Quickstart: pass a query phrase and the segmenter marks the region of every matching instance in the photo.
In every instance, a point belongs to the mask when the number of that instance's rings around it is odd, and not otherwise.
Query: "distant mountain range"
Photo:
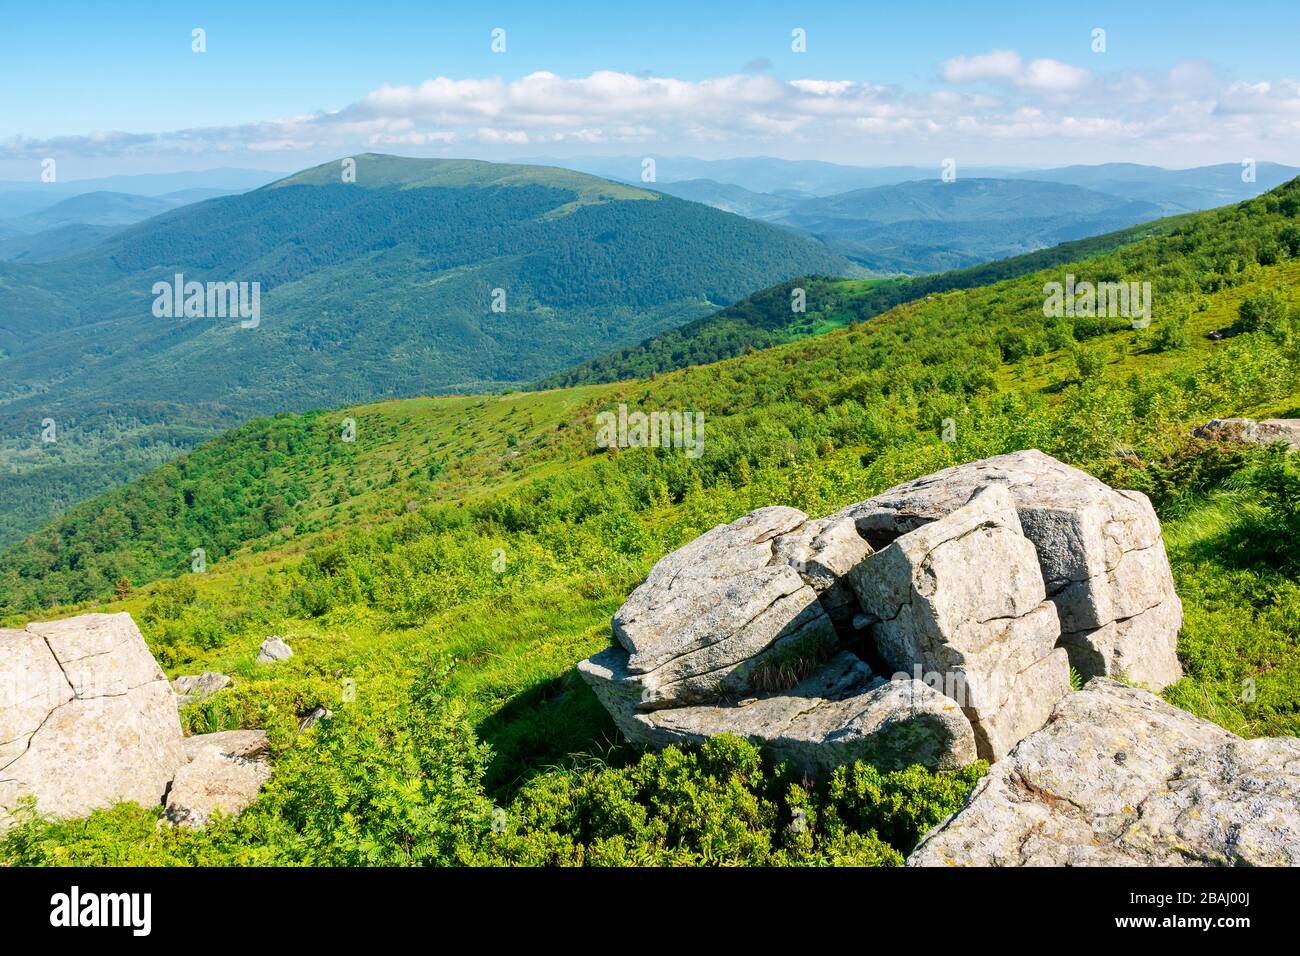
[[[1130,226],[1167,215],[1199,210],[1251,198],[1300,174],[1300,169],[1272,163],[1257,163],[1254,182],[1243,181],[1243,167],[1232,163],[1177,171],[1135,164],[1109,164],[1041,170],[994,167],[958,168],[956,181],[943,182],[936,167],[903,166],[862,168],[827,163],[760,158],[709,161],[652,155],[655,180],[648,188],[803,232],[839,251],[873,275],[917,274],[963,268]],[[633,182],[640,180],[643,160],[634,156],[603,159],[555,160]]]
[[[647,154],[642,156],[552,158],[542,157],[527,161],[580,170],[618,181],[638,183],[654,189],[659,184],[704,179],[727,185],[740,186],[750,191],[802,198],[831,195],[858,189],[936,177],[940,168],[911,165],[869,167],[843,165],[829,162],[755,157],[715,160]],[[989,167],[980,170],[979,175],[1000,177],[1015,171],[1008,167]],[[642,179],[646,159],[654,160],[654,181],[645,183]]]
[[[688,180],[707,180],[756,192],[792,198],[824,197],[849,191],[940,178],[940,165],[853,166],[826,162],[757,157],[711,160],[650,154],[646,156],[540,158],[528,161],[581,170],[612,179],[658,188]],[[1166,205],[1165,213],[1192,211],[1250,198],[1300,175],[1300,168],[1268,162],[1257,162],[1254,182],[1243,182],[1241,164],[1229,163],[1177,170],[1140,164],[1118,163],[1038,169],[1008,166],[957,165],[957,178],[1025,179],[1062,183]],[[644,159],[654,159],[654,183],[642,182]]]
[[[855,271],[847,259],[807,236],[660,194],[559,168],[367,155],[356,157],[356,183],[342,182],[339,163],[326,164],[253,191],[174,208],[56,261],[0,263],[0,499],[25,517],[0,532],[16,533],[44,518],[37,495],[69,471],[106,460],[123,461],[145,448],[152,466],[158,440],[187,442],[254,415],[396,396],[521,384],[715,311],[763,287],[803,274],[842,275]],[[159,316],[156,284],[170,285],[178,273],[189,283],[259,283],[260,321],[255,328],[208,314],[201,294],[196,315]],[[45,418],[62,428],[59,445],[43,448],[38,439]],[[68,484],[67,497],[83,496],[99,476],[95,470]],[[97,194],[78,198],[104,212],[120,205]]]
[[[283,172],[223,167],[208,170],[114,176],[71,180],[59,179],[51,183],[27,180],[0,180],[0,201],[8,201],[15,193],[34,193],[65,198],[71,195],[102,191],[127,193],[144,196],[159,196],[192,189],[215,189],[230,192],[241,192],[260,187],[288,175]]]
[[[280,178],[280,174],[238,169],[220,169],[203,172],[114,177],[47,184],[9,181],[0,182],[0,261],[47,262],[81,252],[121,228],[188,204],[242,192]]]

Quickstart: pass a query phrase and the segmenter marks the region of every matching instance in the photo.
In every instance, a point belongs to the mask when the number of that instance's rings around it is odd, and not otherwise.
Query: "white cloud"
[[[1019,53],[1011,50],[994,50],[989,53],[951,58],[941,63],[941,74],[946,82],[959,85],[980,82],[1002,83],[1029,90],[1048,92],[1067,92],[1081,89],[1091,81],[1093,75],[1089,70],[1052,59],[1036,59],[1026,63]]]
[[[530,142],[528,132],[520,130],[501,130],[490,128],[478,128],[477,137],[480,142],[491,144],[503,144],[522,145]]]
[[[1010,50],[996,50],[989,53],[971,56],[960,56],[944,61],[942,65],[942,76],[947,83],[962,84],[983,81],[998,81],[1013,82],[1024,71],[1024,63],[1019,54]]]
[[[1027,59],[1011,49],[944,60],[938,72],[943,84],[925,92],[841,78],[806,77],[785,81],[767,71],[689,80],[604,70],[575,78],[541,70],[515,79],[434,77],[417,84],[381,86],[341,110],[261,120],[240,125],[153,133],[106,131],[41,140],[16,137],[0,143],[0,161],[58,156],[121,157],[206,154],[285,153],[288,166],[301,154],[345,155],[360,148],[403,146],[445,153],[471,145],[504,151],[554,142],[597,148],[623,143],[660,151],[713,150],[715,155],[767,152],[863,162],[888,162],[953,155],[977,157],[986,162],[1101,161],[1118,158],[1169,163],[1230,160],[1239,154],[1293,160],[1300,149],[1300,84],[1291,79],[1225,80],[1203,61],[1186,61],[1167,71],[1126,70],[1100,74],[1052,59]],[[1187,153],[1188,144],[1202,144],[1199,157]],[[968,89],[971,84],[988,84],[996,90]]]

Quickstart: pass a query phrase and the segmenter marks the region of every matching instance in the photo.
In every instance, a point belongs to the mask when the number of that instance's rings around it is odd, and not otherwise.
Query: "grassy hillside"
[[[716,310],[776,281],[809,271],[841,274],[848,262],[811,240],[716,210],[566,170],[464,161],[402,159],[369,155],[356,157],[356,183],[344,183],[340,163],[327,164],[249,193],[201,202],[116,233],[87,252],[53,262],[0,264],[0,467],[18,504],[0,520],[0,542],[8,542],[51,514],[65,491],[75,501],[105,486],[81,477],[109,461],[133,476],[154,465],[176,432],[205,435],[254,415],[527,381]],[[251,329],[230,318],[153,316],[155,282],[171,282],[178,272],[188,281],[261,283],[261,322]],[[57,457],[34,445],[43,419],[59,422],[67,441]]]
[[[12,863],[406,864],[411,863],[897,863],[928,826],[959,805],[980,772],[880,774],[859,765],[809,787],[740,742],[723,739],[699,752],[643,756],[624,745],[573,667],[609,642],[608,618],[655,559],[717,523],[774,502],[821,514],[947,464],[1035,446],[1114,484],[1150,493],[1161,516],[1186,619],[1179,650],[1187,676],[1165,692],[1168,699],[1244,735],[1300,733],[1299,467],[1275,451],[1191,439],[1192,424],[1230,414],[1300,415],[1299,183],[1238,207],[1190,217],[1170,231],[1068,266],[909,302],[869,323],[650,380],[498,396],[422,398],[256,422],[223,436],[159,474],[82,508],[0,558],[0,579],[11,621],[76,610],[36,608],[85,595],[79,578],[127,576],[119,594],[80,605],[132,611],[170,675],[214,669],[235,675],[237,685],[183,712],[189,730],[270,727],[277,770],[264,796],[240,817],[198,833],[157,830],[157,809],[122,807],[67,824],[31,821],[0,840],[0,858]],[[1078,276],[1143,278],[1156,288],[1155,325],[1044,317],[1042,285],[1068,269]],[[597,451],[593,415],[620,402],[646,409],[705,412],[705,455],[693,460],[671,450]],[[280,633],[297,654],[272,668],[253,663],[261,639]],[[296,717],[323,703],[335,716],[297,736]],[[208,570],[189,573],[192,548],[208,548]],[[956,421],[956,441],[940,440],[943,419]],[[342,419],[356,419],[355,441],[343,442]]]
[[[1064,243],[1051,248],[982,265],[933,275],[885,280],[862,280],[804,276],[762,291],[729,308],[543,379],[538,387],[559,387],[647,376],[740,355],[857,322],[864,322],[898,305],[951,290],[973,288],[1100,255],[1117,247],[1178,229],[1182,217],[1172,217],[1096,237]],[[804,289],[806,312],[792,311],[792,289]]]

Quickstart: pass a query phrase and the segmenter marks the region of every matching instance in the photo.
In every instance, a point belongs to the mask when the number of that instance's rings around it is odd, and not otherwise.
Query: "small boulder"
[[[183,746],[186,762],[191,761],[202,751],[208,749],[216,749],[224,754],[247,758],[263,757],[269,749],[269,739],[266,731],[258,729],[241,729],[184,737]]]
[[[293,656],[293,652],[289,645],[278,636],[273,636],[265,639],[262,643],[256,659],[256,663],[271,663],[285,660]]]
[[[927,834],[906,862],[910,866],[1133,865],[1300,866],[1300,739],[1288,738],[1246,740],[1168,704],[1148,692],[1105,678],[1094,678],[1080,691],[1060,699],[1045,727],[1026,738],[978,784],[964,808]]]
[[[1194,430],[1192,435],[1202,438],[1225,441],[1235,441],[1258,444],[1271,444],[1275,442],[1286,442],[1291,452],[1300,449],[1300,419],[1269,419],[1257,421],[1249,418],[1212,419]]]
[[[267,736],[263,730],[221,732],[185,738],[185,750],[188,760],[178,771],[168,793],[163,819],[174,826],[204,827],[216,810],[228,815],[238,814],[254,800],[271,775],[271,766],[266,758]]]
[[[313,727],[322,720],[333,716],[332,711],[322,706],[318,706],[305,715],[300,718],[298,722],[298,730],[301,732]]]
[[[205,672],[200,675],[176,677],[172,682],[172,687],[177,696],[178,706],[182,707],[199,702],[231,684],[231,678],[227,675],[215,672]]]

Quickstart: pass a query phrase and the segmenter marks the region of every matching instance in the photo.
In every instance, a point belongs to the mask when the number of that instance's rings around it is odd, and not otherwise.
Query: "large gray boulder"
[[[866,614],[877,621],[872,627],[877,651],[895,672],[918,668],[960,704],[973,724],[981,758],[993,761],[1001,758],[1017,741],[1043,724],[1056,700],[1070,690],[1069,665],[1065,652],[1055,649],[1061,631],[1055,606],[1047,600],[1035,548],[1022,532],[1020,521],[1006,486],[993,484],[978,489],[966,504],[903,535],[855,566],[847,577]]]
[[[834,630],[813,589],[788,562],[775,559],[774,540],[802,526],[807,516],[791,507],[763,508],[727,525],[718,526],[658,562],[613,618],[613,634],[628,655],[624,670],[640,710],[720,701],[754,692],[764,664],[785,657],[825,657],[834,644]]]
[[[909,866],[1126,865],[1300,865],[1300,740],[1289,738],[1245,740],[1160,700],[1149,693],[1103,677],[1059,701],[1045,727],[1025,739],[978,784],[965,808],[928,833],[907,861]]]
[[[1174,648],[1182,617],[1155,513],[1144,495],[1117,490],[1032,449],[953,468],[901,485],[825,518],[812,519],[791,507],[766,507],[713,529],[661,560],[613,617],[615,646],[581,663],[578,668],[628,740],[651,747],[737,733],[812,771],[857,758],[894,766],[903,752],[904,726],[919,731],[910,746],[916,762],[947,767],[965,754],[968,727],[980,756],[995,762],[1046,720],[1055,702],[1070,690],[1070,673],[1120,675],[1159,689],[1181,676]]]
[[[264,730],[218,732],[184,739],[184,751],[188,762],[180,767],[168,792],[164,818],[169,824],[191,827],[203,827],[218,810],[226,815],[236,815],[251,803],[271,776],[271,767],[266,755],[268,740]]]
[[[728,732],[762,746],[807,774],[820,776],[839,765],[863,760],[891,770],[918,763],[934,769],[956,769],[977,759],[975,737],[968,719],[954,701],[917,680],[887,681],[873,674],[868,666],[852,654],[842,651],[789,689],[723,706],[705,705],[638,711],[633,700],[619,694],[625,688],[621,649],[609,649],[578,666],[629,741],[652,747],[698,742]]]
[[[25,630],[0,630],[0,660],[5,663],[0,691],[0,828],[11,822],[8,813],[25,797],[35,797],[37,811],[55,816],[76,816],[123,801],[157,805],[184,759],[181,731],[173,692],[128,613],[84,615],[59,621],[29,624]]]
[[[1157,519],[1147,497],[1136,491],[1119,491],[1034,449],[951,467],[892,489],[841,511],[840,516],[851,518],[862,536],[877,548],[961,508],[978,488],[997,484],[1009,492],[1025,535],[1035,546],[1047,596],[1057,608],[1064,646],[1072,664],[1085,678],[1099,675],[1120,676],[1158,691],[1182,676],[1175,649],[1182,616]]]

